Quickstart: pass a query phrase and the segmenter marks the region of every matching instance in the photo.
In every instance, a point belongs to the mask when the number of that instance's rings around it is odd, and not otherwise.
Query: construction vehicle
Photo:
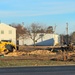
[[[0,54],[7,54],[11,52],[13,52],[14,49],[16,49],[16,45],[9,40],[1,40],[0,43]]]

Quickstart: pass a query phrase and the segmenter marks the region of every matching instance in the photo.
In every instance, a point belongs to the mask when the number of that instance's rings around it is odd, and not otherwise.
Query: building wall
[[[43,46],[46,45],[44,46],[48,45],[46,46],[52,45],[50,46],[55,45],[58,43],[59,43],[59,35],[55,34],[43,34],[43,35],[39,40],[38,38],[40,37],[38,36],[42,33],[38,34],[37,35],[36,40],[37,38],[38,40],[37,40],[36,45],[41,45]],[[34,44],[32,39],[31,38],[27,38],[25,39],[20,39],[19,42],[20,45],[23,45],[23,40],[24,42],[24,44],[29,45],[33,45]]]
[[[0,41],[3,40],[10,40],[14,43],[16,44],[16,28],[15,28],[3,23],[0,23]]]

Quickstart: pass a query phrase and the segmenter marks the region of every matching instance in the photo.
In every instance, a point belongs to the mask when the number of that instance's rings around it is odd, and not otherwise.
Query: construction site
[[[41,40],[43,45],[43,43],[45,44],[46,42],[46,46],[41,45],[43,46],[37,45],[35,44],[36,42],[35,38],[34,41],[34,45],[25,45],[27,44],[21,45],[13,43],[11,40],[1,40],[0,43],[0,67],[14,67],[19,66],[17,67],[21,66],[20,67],[24,66],[22,67],[27,66],[53,66],[68,65],[75,65],[75,45],[70,43],[69,42],[67,38],[67,43],[65,45],[61,45],[54,41],[51,42],[51,44],[54,42],[57,43],[51,46],[47,46],[47,42],[50,42],[49,40],[44,41],[43,37]]]
[[[34,46],[26,45],[17,45],[12,42],[9,40],[2,40],[0,43],[0,59],[3,60],[12,60],[10,59],[15,60],[13,59],[20,60],[47,60],[62,61],[75,61],[75,46],[72,44],[67,43],[66,45],[58,45],[60,44],[53,46],[40,46],[32,45]],[[68,40],[67,41],[68,43]]]
[[[13,51],[7,52],[9,51],[0,52],[1,54],[0,55],[0,59],[3,60],[12,60],[10,59],[15,60],[13,59],[20,60],[48,60],[61,61],[75,61],[75,52],[74,48],[75,50],[74,46],[67,46],[69,47],[65,46],[61,47],[62,46],[34,46],[36,47],[32,46],[19,46],[19,48],[17,51],[15,47],[15,50],[13,47]]]
[[[17,42],[16,37],[16,28],[9,26],[5,24],[1,23],[0,27],[1,25],[1,28],[4,24],[3,30],[5,30],[5,28],[10,29],[12,30],[10,34],[8,34],[6,32],[4,36],[3,34],[4,34],[3,32],[1,36],[3,38],[1,39],[0,40],[1,40],[0,43],[0,59],[2,62],[3,60],[5,64],[6,61],[11,61],[12,59],[12,61],[16,60],[14,61],[25,60],[23,61],[27,60],[31,60],[36,61],[34,60],[45,61],[60,61],[64,62],[62,61],[69,62],[75,62],[75,45],[70,42],[72,40],[69,40],[68,29],[68,25],[67,23],[66,31],[67,35],[66,36],[66,41],[64,41],[63,36],[60,40],[61,42],[59,43],[59,35],[58,35],[54,33],[50,34],[51,33],[41,33],[37,34],[37,32],[30,35],[24,35],[24,37],[25,37],[27,38],[22,39],[24,38],[21,37],[17,39],[19,39],[21,38],[21,40],[19,40],[19,44],[18,41],[16,45],[16,40]],[[52,29],[51,25],[49,28]],[[6,37],[6,34],[9,36]],[[26,34],[24,33],[20,35]],[[36,34],[37,36],[37,37],[35,36]],[[11,40],[8,39],[12,38],[11,39]],[[63,43],[66,42],[66,44]],[[27,37],[25,36],[29,36]],[[8,31],[9,33],[9,30]],[[52,31],[53,33],[53,30]]]

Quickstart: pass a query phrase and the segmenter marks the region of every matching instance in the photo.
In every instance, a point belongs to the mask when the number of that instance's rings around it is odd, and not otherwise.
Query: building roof
[[[15,29],[17,29],[9,25],[4,23],[0,23],[0,28],[2,28],[6,26],[11,28]]]

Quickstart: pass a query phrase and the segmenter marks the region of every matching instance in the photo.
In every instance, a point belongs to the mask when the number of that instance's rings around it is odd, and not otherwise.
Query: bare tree
[[[53,28],[54,27],[51,26],[47,27],[46,33],[53,33]]]
[[[72,32],[74,33],[71,33],[70,37],[71,35],[71,42],[74,43],[75,43],[75,32]]]
[[[28,30],[28,34],[29,34],[31,39],[33,40],[34,45],[35,47],[35,44],[37,41],[38,40],[41,38],[40,34],[39,35],[39,36],[40,37],[36,38],[38,33],[39,33],[41,33],[41,30],[44,31],[43,28],[42,29],[39,23],[32,23],[30,27],[31,28],[27,28]]]
[[[26,37],[27,29],[21,24],[13,24],[15,23],[12,24],[10,25],[16,28],[16,36],[17,40],[20,39],[22,40],[23,46],[24,44],[24,40],[27,36]]]

